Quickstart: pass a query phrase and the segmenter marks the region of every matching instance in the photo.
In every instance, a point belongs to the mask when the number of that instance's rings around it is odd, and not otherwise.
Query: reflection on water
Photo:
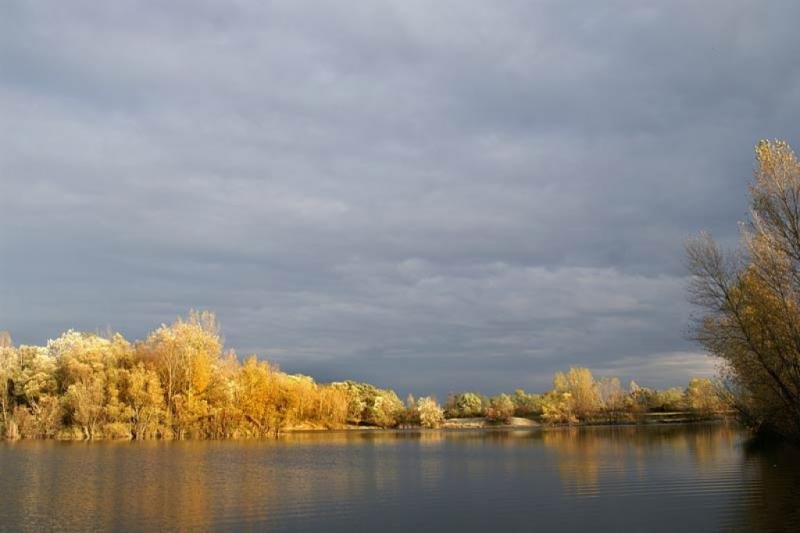
[[[746,494],[746,506],[743,506],[740,521],[753,531],[797,531],[800,524],[800,450],[781,443],[757,441],[748,443],[744,449],[745,461],[743,476],[745,482],[758,489]]]
[[[607,428],[572,428],[542,433],[542,444],[556,452],[553,458],[557,465],[566,495],[597,496],[611,493],[639,491],[664,491],[664,485],[652,483],[653,477],[663,475],[669,478],[671,492],[678,490],[691,490],[698,480],[709,475],[719,482],[719,474],[740,457],[740,431],[721,425],[709,426],[661,426],[645,428],[630,426]],[[680,467],[682,475],[675,475]]]
[[[679,525],[684,530],[794,530],[800,528],[800,453],[780,445],[754,446],[742,430],[722,425],[703,425],[507,431],[438,431],[302,433],[267,442],[83,443],[32,442],[0,443],[0,529],[25,530],[58,529],[160,529],[407,530],[477,531],[492,528],[498,530],[672,530]]]

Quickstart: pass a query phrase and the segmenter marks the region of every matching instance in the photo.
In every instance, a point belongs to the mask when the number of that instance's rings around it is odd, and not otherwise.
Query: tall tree
[[[149,335],[146,341],[138,347],[139,357],[153,365],[165,390],[165,400],[168,414],[178,437],[182,437],[192,423],[207,414],[208,407],[203,396],[212,379],[213,373],[222,355],[222,342],[214,313],[191,311],[188,319],[177,319],[171,326],[163,325]]]
[[[554,390],[559,393],[567,393],[570,395],[574,413],[581,419],[599,410],[601,406],[601,400],[595,385],[594,379],[589,369],[580,367],[571,367],[566,374],[559,372],[555,373],[553,380],[554,386]]]
[[[800,439],[800,164],[790,146],[782,141],[761,141],[756,148],[757,163],[754,182],[750,188],[750,218],[742,228],[742,243],[737,253],[725,254],[706,232],[687,243],[688,264],[693,278],[690,288],[690,300],[705,311],[696,321],[695,333],[697,340],[724,363],[723,371],[739,409],[755,424]]]

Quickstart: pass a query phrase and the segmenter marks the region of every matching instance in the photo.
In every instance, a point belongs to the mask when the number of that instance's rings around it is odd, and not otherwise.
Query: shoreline
[[[447,419],[441,427],[435,428],[429,428],[417,426],[406,427],[384,428],[376,426],[350,426],[339,428],[288,428],[281,431],[279,435],[304,433],[345,432],[419,432],[476,431],[553,429],[599,427],[628,427],[696,425],[714,423],[738,423],[735,418],[727,414],[720,414],[706,417],[664,417],[660,418],[651,416],[638,420],[623,420],[614,422],[608,421],[549,424],[515,416],[510,423],[502,424],[493,423],[483,418],[455,419]],[[649,413],[648,415],[661,415],[662,413]],[[668,415],[673,415],[673,413],[663,413]]]
[[[446,419],[442,426],[435,428],[417,426],[399,427],[388,427],[348,425],[340,427],[311,427],[304,425],[284,428],[275,435],[260,437],[247,436],[222,438],[187,437],[182,439],[166,438],[156,438],[144,439],[140,441],[159,441],[168,442],[191,441],[247,441],[270,440],[293,434],[352,433],[370,433],[375,432],[388,433],[479,432],[533,430],[555,430],[575,428],[589,428],[697,425],[727,423],[738,423],[730,413],[722,413],[706,416],[688,416],[682,413],[647,413],[634,420],[604,421],[585,421],[574,423],[549,424],[521,417],[514,417],[507,423],[496,423],[481,417]],[[0,442],[44,441],[67,442],[137,442],[132,438],[108,438],[102,437],[91,439],[50,437],[52,438],[0,438]]]

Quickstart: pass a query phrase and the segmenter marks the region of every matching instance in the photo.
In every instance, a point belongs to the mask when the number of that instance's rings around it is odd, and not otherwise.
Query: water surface
[[[21,530],[64,529],[166,530],[185,529],[360,531],[640,531],[739,531],[800,530],[800,454],[782,446],[754,447],[742,429],[721,425],[498,431],[341,432],[289,435],[272,442],[112,442],[90,443],[29,442],[0,443],[0,529]]]

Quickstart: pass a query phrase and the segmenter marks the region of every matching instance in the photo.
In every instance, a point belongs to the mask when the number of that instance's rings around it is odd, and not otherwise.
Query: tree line
[[[394,391],[351,381],[320,384],[307,376],[286,374],[270,363],[250,356],[240,360],[233,351],[225,351],[214,314],[191,311],[188,317],[154,330],[143,340],[131,343],[119,334],[101,335],[70,330],[43,346],[14,346],[8,333],[0,334],[0,435],[7,438],[118,439],[263,438],[289,428],[340,428],[352,425],[384,427],[441,427],[447,418],[484,417],[491,422],[502,423],[517,415],[548,423],[571,423],[602,420],[623,421],[647,411],[692,409],[709,413],[718,409],[712,383],[695,379],[686,390],[651,391],[634,384],[624,392],[615,377],[595,381],[588,369],[575,368],[555,375],[553,391],[540,395],[520,391],[488,398],[475,393],[453,394],[442,407],[433,396],[400,400]]]
[[[650,414],[682,414],[693,420],[713,417],[726,413],[729,409],[719,391],[719,384],[707,378],[692,378],[686,388],[672,388],[661,390],[649,389],[631,381],[628,387],[624,388],[617,377],[604,377],[596,380],[588,368],[574,367],[565,372],[557,372],[554,376],[552,390],[542,394],[527,393],[523,390],[517,390],[512,394],[502,394],[489,398],[474,392],[467,392],[450,395],[444,408],[444,415],[448,418],[484,417],[491,422],[504,423],[515,417],[527,418],[547,424],[604,423],[627,423],[640,421]]]

